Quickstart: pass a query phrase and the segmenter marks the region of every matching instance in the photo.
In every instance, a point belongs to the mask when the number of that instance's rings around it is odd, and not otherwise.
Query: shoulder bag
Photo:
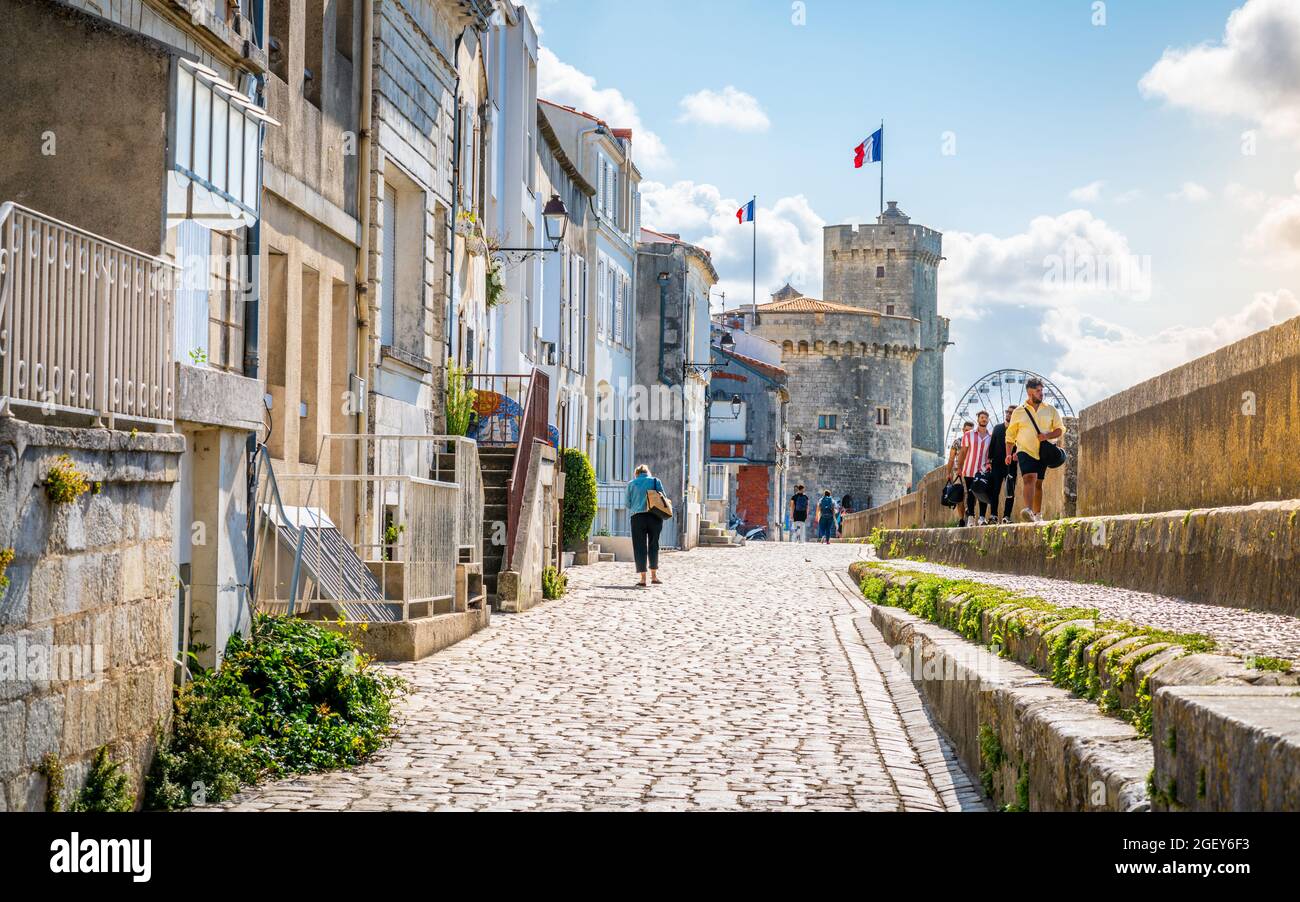
[[[1068,456],[1066,451],[1051,441],[1039,441],[1039,452],[1040,458],[1047,467],[1053,469],[1061,467],[1066,461]],[[1023,406],[1037,434],[1043,433],[1027,404]]]
[[[671,502],[666,496],[663,491],[662,483],[656,478],[653,483],[655,487],[647,490],[647,511],[653,513],[662,520],[669,520],[674,516]]]

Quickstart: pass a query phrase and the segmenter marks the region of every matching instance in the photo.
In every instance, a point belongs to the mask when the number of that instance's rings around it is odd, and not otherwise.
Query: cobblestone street
[[[984,806],[945,740],[935,732],[911,683],[865,616],[866,607],[846,576],[847,564],[866,553],[865,546],[755,543],[739,549],[704,549],[664,556],[663,586],[635,590],[632,565],[609,563],[571,570],[569,594],[523,614],[495,616],[490,629],[422,662],[392,668],[413,684],[402,727],[393,744],[357,770],[283,780],[245,791],[223,807],[244,810],[517,810],[710,809],[973,810]]]

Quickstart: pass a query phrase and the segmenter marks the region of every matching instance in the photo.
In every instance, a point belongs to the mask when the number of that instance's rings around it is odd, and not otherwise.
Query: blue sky
[[[1279,0],[1109,0],[1102,9],[1090,0],[807,0],[805,25],[794,25],[789,0],[660,0],[542,0],[528,4],[543,31],[542,94],[637,129],[633,150],[646,179],[646,224],[681,234],[713,250],[730,304],[749,300],[750,234],[726,221],[740,201],[759,194],[760,296],[788,277],[809,294],[820,294],[820,225],[867,220],[878,212],[878,168],[852,169],[852,147],[886,119],[886,193],[917,221],[945,232],[946,261],[940,271],[940,309],[954,320],[947,379],[954,398],[974,377],[1000,366],[1025,366],[1052,376],[1080,406],[1300,311],[1300,1]],[[1044,290],[1044,274],[1056,257],[1126,266],[1134,281],[1125,286],[1069,283]]]

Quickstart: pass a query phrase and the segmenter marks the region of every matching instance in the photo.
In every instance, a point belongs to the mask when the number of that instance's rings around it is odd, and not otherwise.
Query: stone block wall
[[[65,769],[65,802],[80,788],[96,748],[108,744],[140,788],[152,756],[156,727],[170,717],[176,625],[172,553],[174,492],[184,440],[178,435],[37,426],[12,419],[0,419],[0,548],[13,547],[16,556],[7,573],[10,583],[0,600],[0,810],[40,810],[45,806],[46,780],[35,771],[46,754],[57,755]],[[53,504],[41,483],[62,454],[97,488],[66,504]]]
[[[1084,516],[1207,508],[1300,498],[1300,457],[1294,451],[1300,431],[1300,316],[1253,335],[1108,398],[1080,412],[1079,514]]]

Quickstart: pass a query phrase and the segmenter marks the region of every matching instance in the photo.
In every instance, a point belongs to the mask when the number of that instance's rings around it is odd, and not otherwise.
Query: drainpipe
[[[461,130],[461,89],[462,79],[459,68],[459,57],[464,35],[463,30],[455,41],[453,57],[457,75],[454,102],[453,150],[452,157],[452,215],[448,248],[449,268],[448,303],[446,313],[446,354],[448,361],[452,358],[454,330],[457,304],[456,275],[456,231],[460,209],[460,170],[462,137]],[[445,412],[444,408],[444,432],[445,428]],[[444,381],[446,376],[444,367]]]
[[[355,274],[355,300],[357,328],[357,374],[364,382],[366,395],[370,393],[372,386],[369,355],[370,341],[370,277],[369,266],[371,211],[370,199],[372,110],[374,15],[374,0],[362,0],[362,31],[358,150],[357,197],[360,232]],[[354,530],[354,537],[359,541],[364,534],[367,493],[365,480],[358,480]],[[369,406],[368,396],[354,399],[357,406],[355,431],[357,435],[368,435],[367,413]],[[369,444],[363,440],[357,447],[356,472],[364,477],[368,469],[367,452]]]

